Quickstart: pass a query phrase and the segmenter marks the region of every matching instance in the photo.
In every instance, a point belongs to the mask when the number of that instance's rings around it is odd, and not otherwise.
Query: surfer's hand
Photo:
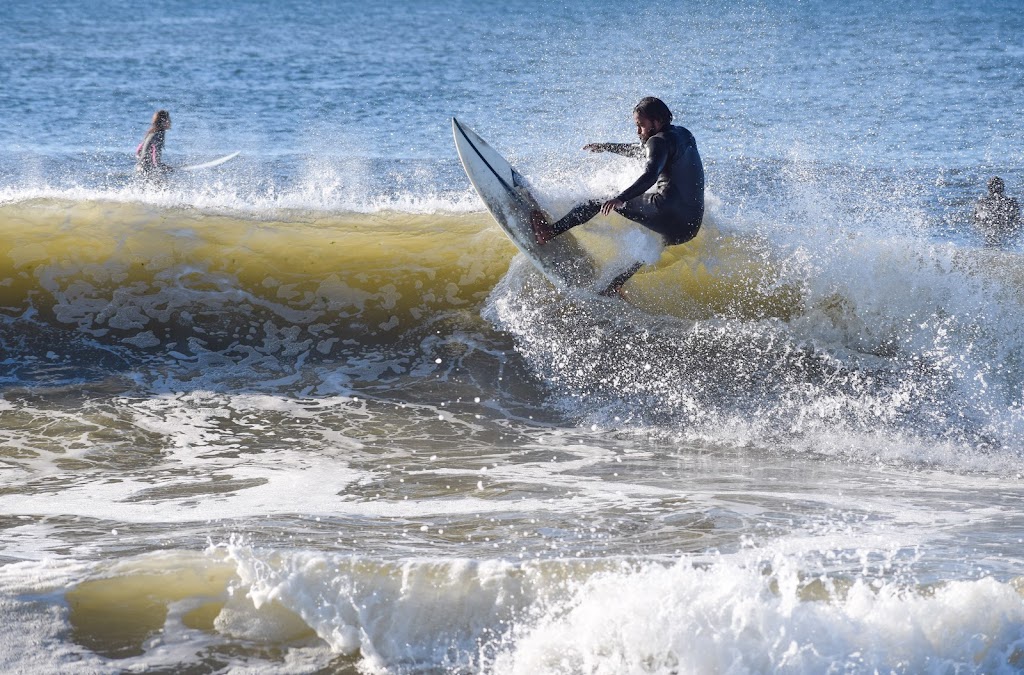
[[[597,153],[606,151],[604,145],[599,143],[590,143],[582,147],[584,148],[582,149]]]
[[[601,213],[604,215],[608,215],[614,210],[616,210],[624,206],[624,202],[620,200],[616,199],[612,199],[605,202],[601,207]]]

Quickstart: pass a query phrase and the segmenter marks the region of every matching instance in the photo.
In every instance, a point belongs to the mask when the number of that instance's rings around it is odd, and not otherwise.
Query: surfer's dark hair
[[[671,123],[673,116],[667,105],[661,100],[655,97],[646,97],[641,99],[634,109],[634,113],[638,114],[643,117],[666,124]]]
[[[1003,179],[997,176],[993,176],[988,182],[988,187],[991,193],[1002,194],[1005,189],[1005,185]]]
[[[170,124],[170,120],[169,111],[161,109],[155,112],[152,119],[151,125],[147,133],[154,133],[161,130],[166,130]]]

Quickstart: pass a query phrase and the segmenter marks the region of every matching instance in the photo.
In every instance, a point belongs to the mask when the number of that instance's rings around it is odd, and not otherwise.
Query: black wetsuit
[[[974,220],[975,224],[981,231],[989,245],[1001,245],[1020,230],[1020,209],[1017,200],[1000,192],[991,191],[988,195],[979,198],[975,205]]]
[[[162,152],[164,145],[165,130],[162,129],[146,135],[136,152],[137,160],[136,168],[138,172],[149,175],[159,171],[164,171],[166,168],[161,161]]]
[[[636,157],[646,156],[646,165],[643,173],[634,183],[615,197],[625,204],[616,211],[621,215],[662,235],[666,245],[682,244],[692,239],[699,231],[704,211],[704,170],[694,136],[685,127],[669,125],[642,144],[600,144],[602,149],[619,154]],[[590,220],[599,213],[602,201],[590,200],[577,206],[564,217],[552,225],[553,234],[557,235]],[[645,194],[653,185],[655,191]]]

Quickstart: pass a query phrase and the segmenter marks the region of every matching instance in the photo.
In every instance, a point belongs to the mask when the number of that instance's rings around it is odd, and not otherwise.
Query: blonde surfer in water
[[[148,178],[156,177],[170,172],[173,168],[162,162],[162,153],[164,145],[165,132],[171,128],[171,120],[167,110],[159,110],[154,113],[150,127],[136,151],[136,171],[141,175]]]

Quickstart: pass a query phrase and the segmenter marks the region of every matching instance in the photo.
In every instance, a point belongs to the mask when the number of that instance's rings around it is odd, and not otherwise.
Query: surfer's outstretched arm
[[[632,158],[639,158],[643,156],[643,145],[635,143],[592,143],[584,146],[584,149],[593,152],[610,152]]]

